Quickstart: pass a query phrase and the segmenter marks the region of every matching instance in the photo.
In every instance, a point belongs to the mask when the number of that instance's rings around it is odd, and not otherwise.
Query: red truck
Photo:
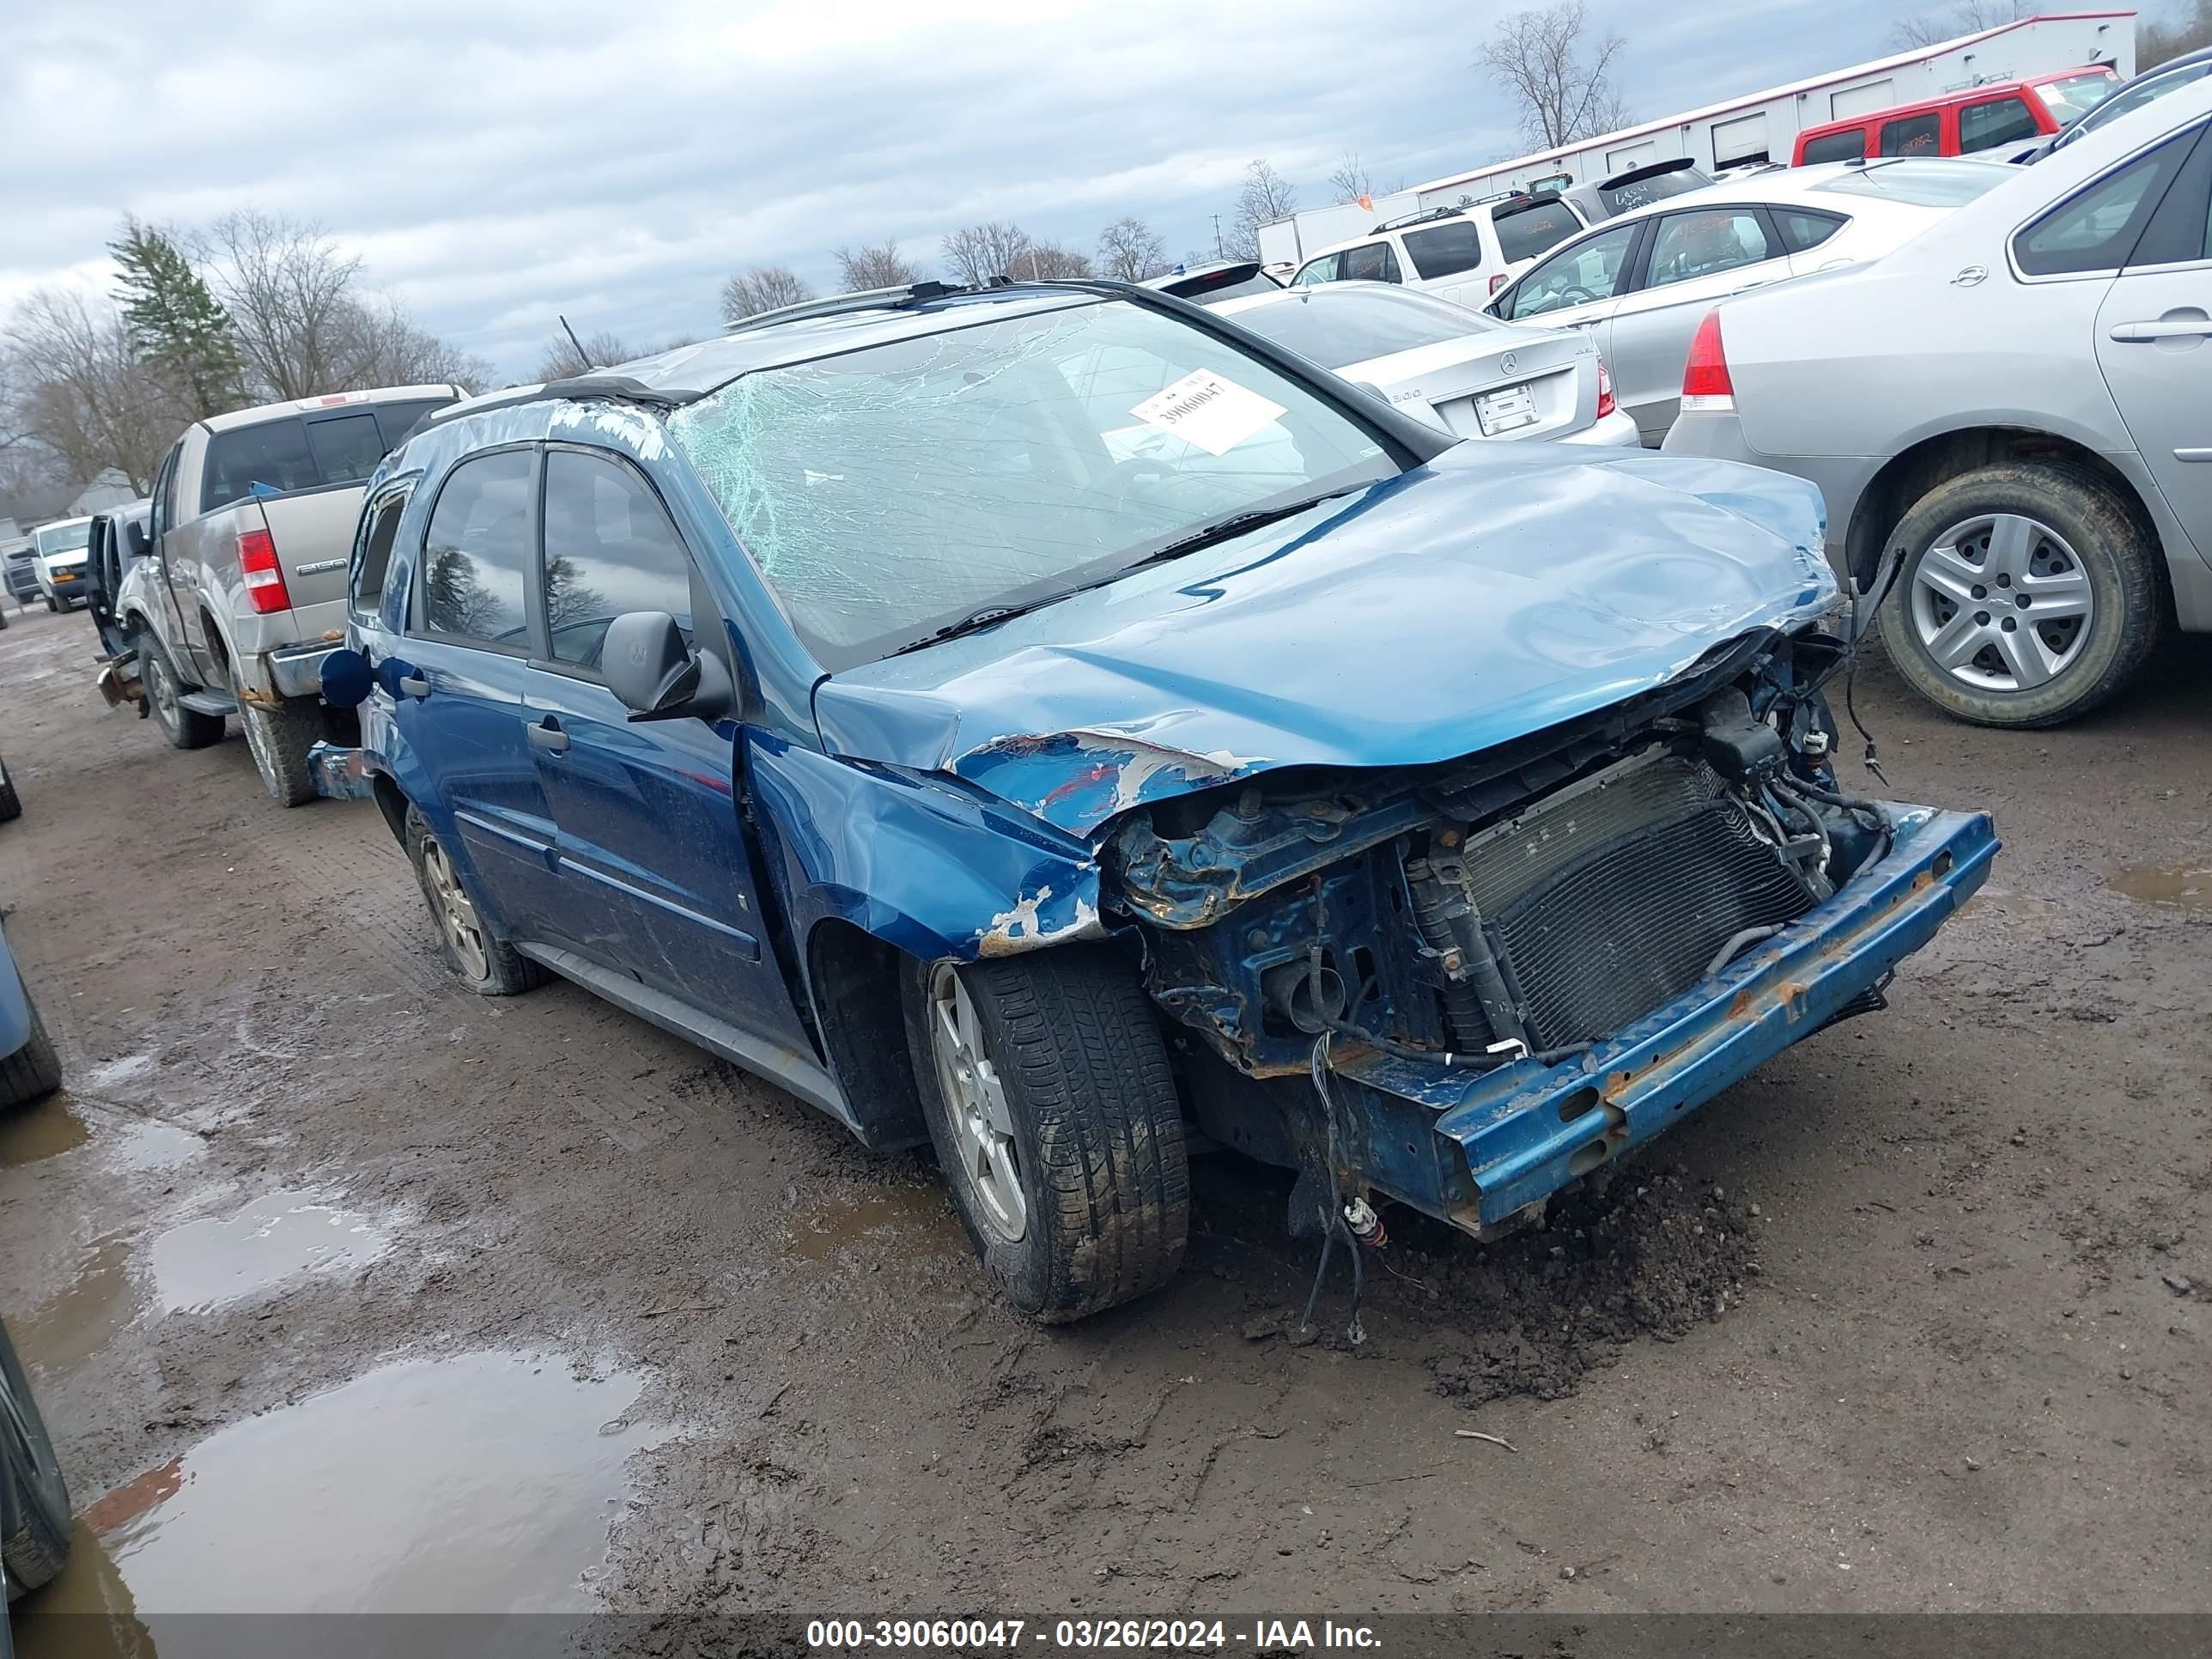
[[[1959,156],[2011,146],[2033,144],[2074,123],[2107,96],[2118,83],[2111,65],[2095,64],[2025,79],[1993,82],[1806,129],[1796,138],[1790,165],[1860,160],[1870,156]]]

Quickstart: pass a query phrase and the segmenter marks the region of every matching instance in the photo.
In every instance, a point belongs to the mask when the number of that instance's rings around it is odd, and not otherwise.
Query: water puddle
[[[2212,908],[2212,865],[2163,868],[2123,868],[2110,878],[2110,885],[2123,895],[2143,902],[2189,908]]]
[[[165,1311],[200,1313],[246,1297],[299,1275],[358,1267],[381,1257],[390,1248],[390,1237],[368,1219],[326,1203],[316,1193],[287,1192],[267,1195],[232,1216],[185,1223],[155,1236],[150,1251],[156,1289]]]
[[[129,1249],[123,1238],[101,1240],[64,1289],[24,1317],[10,1320],[9,1328],[28,1369],[37,1376],[70,1371],[100,1351],[128,1324],[138,1308],[139,1295],[128,1271]]]
[[[57,1094],[27,1109],[0,1115],[0,1167],[20,1167],[58,1155],[86,1142],[90,1130],[64,1095]]]
[[[871,1253],[889,1259],[908,1259],[958,1249],[963,1244],[945,1191],[938,1186],[899,1186],[880,1188],[829,1200],[794,1212],[789,1222],[787,1253],[804,1261],[834,1261],[853,1247],[866,1242]]]
[[[392,1364],[323,1394],[218,1431],[181,1457],[90,1506],[84,1518],[102,1534],[85,1565],[96,1589],[112,1576],[129,1611],[167,1651],[161,1615],[209,1612],[584,1612],[597,1605],[585,1575],[605,1562],[610,1525],[628,1491],[624,1460],[668,1437],[627,1417],[644,1387],[635,1373],[579,1381],[564,1360],[537,1355],[489,1352]],[[27,1605],[33,1631],[54,1599],[62,1613],[76,1605],[64,1595]]]

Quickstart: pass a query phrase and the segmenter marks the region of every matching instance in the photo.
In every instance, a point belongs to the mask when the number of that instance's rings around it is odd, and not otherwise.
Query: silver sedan
[[[1420,420],[1462,437],[1506,440],[1536,439],[1619,445],[1638,444],[1637,426],[1615,404],[1606,367],[1593,342],[1553,330],[1510,328],[1454,302],[1382,283],[1335,283],[1224,301],[1212,307],[1217,313],[1340,374]]]
[[[2079,715],[2115,694],[2142,664],[2163,627],[2212,632],[2212,81],[2197,81],[2051,153],[1923,236],[1875,264],[1729,301],[1704,321],[1684,370],[1682,412],[1664,445],[1667,452],[1741,459],[1799,474],[1824,490],[1831,549],[1864,591],[1893,588],[1881,622],[1895,665],[1924,696],[1960,718],[1991,726],[2042,726]]]

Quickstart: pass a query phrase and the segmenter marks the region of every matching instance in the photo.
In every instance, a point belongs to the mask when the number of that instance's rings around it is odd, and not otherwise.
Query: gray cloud
[[[0,99],[12,132],[0,242],[0,301],[67,272],[95,273],[120,213],[191,222],[246,203],[323,220],[428,325],[517,373],[531,362],[556,313],[648,342],[709,331],[720,277],[744,263],[784,261],[827,285],[835,244],[890,236],[926,260],[951,227],[993,217],[1086,248],[1103,223],[1131,211],[1152,222],[1175,253],[1207,246],[1245,161],[1265,155],[1317,203],[1322,177],[1344,149],[1358,150],[1379,183],[1430,176],[1514,152],[1512,117],[1473,62],[1494,13],[1405,0],[1278,0],[1265,5],[1049,0],[982,15],[850,0],[759,4],[398,0],[346,9],[248,0],[28,0],[0,17]],[[1665,14],[1611,0],[1592,9],[1629,40],[1623,83],[1635,113],[1648,117],[1877,54],[1897,3],[1847,9],[1803,0]]]

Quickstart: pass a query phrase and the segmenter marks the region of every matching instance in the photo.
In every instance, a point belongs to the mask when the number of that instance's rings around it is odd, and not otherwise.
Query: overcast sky
[[[1474,60],[1504,6],[1408,0],[1031,1],[1018,8],[737,0],[387,0],[343,7],[231,0],[14,0],[0,10],[0,307],[42,281],[106,280],[104,246],[122,213],[187,223],[244,204],[319,219],[429,326],[520,375],[564,311],[582,333],[609,327],[648,345],[712,331],[720,279],[740,264],[781,261],[830,287],[834,246],[890,236],[926,261],[947,228],[993,217],[1088,250],[1103,223],[1128,213],[1150,221],[1176,255],[1212,246],[1212,213],[1228,213],[1243,164],[1266,155],[1316,205],[1337,157],[1355,149],[1382,188],[1518,154],[1512,114]],[[1883,54],[1895,18],[1930,9],[1907,0],[1650,3],[1589,0],[1593,20],[1627,39],[1619,78],[1633,117],[1644,119]]]

